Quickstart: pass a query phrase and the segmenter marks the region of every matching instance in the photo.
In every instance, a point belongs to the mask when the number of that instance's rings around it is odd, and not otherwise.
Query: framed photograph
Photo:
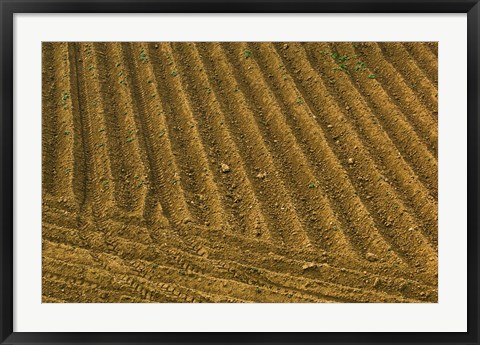
[[[0,343],[5,344],[127,344],[262,343],[369,344],[479,344],[478,189],[479,103],[479,1],[385,1],[381,0],[243,1],[1,1],[1,158]]]

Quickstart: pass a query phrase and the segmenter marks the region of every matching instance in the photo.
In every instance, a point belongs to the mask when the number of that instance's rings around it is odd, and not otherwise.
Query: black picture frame
[[[479,156],[480,129],[479,124],[479,26],[480,6],[477,0],[292,0],[166,0],[104,0],[68,1],[64,0],[24,1],[0,0],[1,22],[1,65],[0,170],[0,219],[1,223],[0,240],[1,245],[0,254],[0,340],[2,344],[105,344],[109,343],[128,344],[167,344],[248,343],[252,344],[273,343],[364,344],[424,344],[479,344],[479,254],[480,245],[478,236]],[[468,96],[468,228],[468,331],[464,333],[433,333],[429,332],[377,333],[219,333],[63,333],[58,332],[26,333],[13,331],[13,234],[14,230],[13,213],[14,150],[13,141],[13,16],[17,13],[236,13],[244,13],[468,13],[467,39],[468,43]]]

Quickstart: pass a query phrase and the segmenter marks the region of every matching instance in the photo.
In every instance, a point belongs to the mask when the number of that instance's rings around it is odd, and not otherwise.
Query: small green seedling
[[[247,50],[244,52],[245,59],[246,59],[250,58],[252,54],[251,51]]]
[[[299,104],[303,104],[304,102],[302,98],[300,97],[299,96],[296,100],[296,103]]]
[[[63,109],[66,110],[67,108],[67,101],[70,97],[68,93],[66,92],[65,92],[62,97],[62,101]]]
[[[143,49],[142,49],[139,56],[140,60],[144,63],[148,62],[148,58],[146,54]]]
[[[64,135],[68,136],[68,134],[69,136],[71,132],[67,130],[65,132],[64,130]]]
[[[366,69],[366,63],[362,61],[358,61],[356,64],[355,69],[357,71],[362,71]]]
[[[332,59],[339,63],[343,63],[349,60],[351,57],[347,55],[339,55],[339,54],[335,52],[331,54]]]
[[[177,77],[178,72],[176,70],[172,70],[170,74],[175,77],[176,75]]]
[[[343,64],[339,64],[338,67],[335,67],[334,70],[338,70],[344,72],[348,74],[349,73],[348,68],[346,64],[342,63]]]
[[[308,185],[308,188],[311,189],[316,188],[317,187],[315,183],[314,182],[310,182]]]
[[[133,139],[135,138],[128,138],[127,141],[129,143],[135,140]]]
[[[375,74],[371,74],[367,77],[370,79],[376,79],[376,75]]]

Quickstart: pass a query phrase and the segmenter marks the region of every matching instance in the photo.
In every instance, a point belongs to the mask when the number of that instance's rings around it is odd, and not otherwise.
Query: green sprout
[[[139,59],[144,63],[148,62],[148,58],[146,54],[143,49],[142,49],[139,56]]]
[[[67,101],[70,97],[68,93],[66,92],[65,92],[62,97],[62,101],[63,109],[66,110],[67,108]]]
[[[366,63],[362,61],[358,61],[356,64],[355,69],[357,71],[362,71],[366,69]]]

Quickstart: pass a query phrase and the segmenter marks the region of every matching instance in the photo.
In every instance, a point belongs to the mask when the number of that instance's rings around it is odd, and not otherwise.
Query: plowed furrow
[[[365,262],[353,263],[339,258],[337,253],[303,253],[299,251],[273,247],[267,244],[260,246],[258,242],[256,246],[246,239],[233,234],[225,239],[221,232],[209,232],[207,237],[203,238],[207,233],[194,233],[203,239],[198,241],[203,244],[209,253],[208,259],[223,261],[228,260],[252,267],[251,273],[258,269],[275,267],[276,271],[292,276],[305,277],[311,279],[319,279],[336,284],[341,284],[345,286],[358,287],[365,286],[365,279],[376,286],[376,288],[392,294],[400,293],[409,298],[424,299],[428,294],[432,300],[436,300],[436,291],[428,284],[418,282],[419,275],[416,268],[409,269],[402,265],[389,264],[388,262],[382,262],[372,266]],[[228,255],[222,249],[210,244],[221,242],[223,237],[229,244]],[[305,269],[305,264],[314,264],[311,268]]]
[[[50,202],[44,201],[42,204],[42,222],[44,221],[52,223],[62,227],[68,227],[75,228],[77,225],[77,212],[74,210],[67,210],[54,207],[50,206]]]
[[[245,252],[250,252],[233,243],[228,256],[222,255],[223,251],[208,248],[209,258],[165,249],[159,251],[149,246],[141,246],[129,240],[116,237],[108,241],[108,247],[117,254],[103,254],[110,249],[103,247],[98,241],[94,243],[90,242],[91,246],[83,247],[86,243],[72,242],[61,244],[55,244],[44,240],[44,253],[69,260],[69,258],[87,266],[92,266],[92,256],[101,262],[100,266],[104,269],[117,274],[127,274],[131,268],[131,260],[141,260],[146,263],[142,266],[143,276],[151,280],[159,280],[155,277],[163,277],[163,275],[151,270],[157,263],[170,264],[177,268],[183,274],[206,274],[229,280],[238,280],[244,283],[265,287],[276,290],[280,289],[288,295],[288,287],[276,282],[262,278],[265,269],[269,271],[268,267],[276,266],[279,272],[285,270],[285,275],[293,278],[296,274],[300,280],[299,286],[303,286],[307,280],[314,279],[336,284],[343,283],[345,287],[349,286],[361,289],[373,284],[383,287],[380,289],[390,294],[398,294],[399,285],[402,287],[401,293],[421,300],[426,296],[435,297],[435,293],[428,289],[408,280],[401,280],[349,270],[334,268],[323,261],[317,262],[315,268],[302,272],[302,262],[297,262],[276,254],[266,252],[261,255],[264,259],[263,264],[253,259],[245,261]],[[57,243],[62,241],[62,236],[58,237],[54,233],[71,234],[78,231],[51,227],[49,233],[49,239],[53,238]],[[233,257],[238,258],[238,262],[243,268],[239,269],[222,263],[231,261]],[[326,293],[329,297],[348,299],[347,295]],[[292,267],[298,267],[298,272],[292,276]],[[227,275],[221,273],[224,266],[228,271]],[[178,242],[173,242],[172,246],[181,248]],[[97,259],[106,255],[105,260]],[[244,266],[248,261],[251,266]],[[359,270],[363,267],[354,267]],[[177,262],[177,258],[183,258]],[[138,271],[138,265],[134,265]],[[159,241],[164,242],[165,238]],[[230,271],[234,276],[229,275]],[[280,261],[285,263],[280,265]],[[316,282],[315,286],[321,282]],[[155,251],[156,255],[152,256]]]
[[[314,268],[307,271],[302,271],[302,265],[305,261],[292,260],[285,256],[266,251],[260,256],[264,258],[261,263],[244,254],[258,250],[248,244],[242,249],[242,243],[229,241],[232,245],[226,257],[224,251],[210,247],[206,244],[209,257],[195,255],[173,249],[164,248],[159,251],[149,246],[141,246],[127,239],[118,237],[111,238],[106,249],[98,240],[85,247],[86,243],[72,242],[61,244],[62,235],[66,233],[71,234],[78,231],[71,229],[64,229],[50,226],[49,235],[54,235],[55,243],[44,241],[45,248],[44,253],[73,259],[87,266],[91,265],[92,256],[106,270],[116,273],[128,273],[131,268],[131,260],[140,260],[144,263],[141,270],[146,278],[155,280],[163,275],[151,271],[151,267],[156,267],[157,263],[170,264],[186,274],[206,274],[229,280],[239,280],[245,283],[254,283],[258,285],[275,284],[269,289],[287,289],[284,285],[263,279],[261,274],[265,269],[269,272],[269,267],[276,266],[279,272],[284,271],[285,275],[303,280],[312,279],[359,288],[365,288],[365,283],[381,286],[383,291],[396,294],[401,293],[405,295],[419,299],[423,299],[428,296],[435,299],[435,292],[429,288],[408,279],[398,279],[403,275],[402,271],[395,272],[396,279],[382,275],[384,270],[379,267],[379,274],[369,274],[360,272],[366,267],[358,266],[347,270],[337,268],[326,263],[331,260],[327,257],[322,257],[317,260],[310,258],[315,264]],[[157,242],[165,242],[164,246],[171,243],[173,247],[182,248],[181,243],[163,238]],[[240,269],[222,263],[229,262],[235,258],[239,261],[231,262],[245,267]],[[103,254],[108,248],[117,254]],[[226,275],[221,273],[224,269],[228,270]],[[293,253],[287,255],[295,257]],[[105,260],[99,259],[106,256]],[[341,295],[333,294],[332,297]],[[219,239],[212,243],[218,243]],[[244,266],[247,262],[250,266]],[[139,269],[135,263],[135,269]]]
[[[418,215],[425,215],[436,222],[436,206],[431,197],[422,185],[412,185],[412,177],[417,178],[408,165],[403,165],[400,154],[394,150],[387,153],[393,145],[389,144],[389,137],[380,131],[371,132],[371,128],[375,128],[375,121],[371,122],[367,116],[356,117],[358,113],[351,110],[351,106],[346,104],[339,95],[343,94],[335,86],[333,76],[324,83],[317,76],[317,72],[312,69],[308,62],[308,56],[302,59],[302,50],[299,46],[292,54],[290,50],[283,53],[286,61],[292,71],[297,71],[291,75],[302,75],[295,78],[300,85],[304,85],[304,91],[308,100],[312,102],[312,107],[323,115],[318,117],[319,122],[328,117],[328,121],[324,122],[324,126],[328,127],[331,138],[339,152],[345,151],[349,153],[344,157],[343,162],[350,156],[353,161],[349,168],[360,168],[352,179],[358,183],[362,189],[367,188],[366,199],[372,201],[385,199],[385,196],[401,198],[404,203],[408,205],[412,199],[416,199],[415,207],[411,206],[409,213],[419,209]],[[403,213],[403,205],[395,203],[377,206],[375,202],[374,207],[389,207]],[[307,97],[310,88],[316,89],[315,93],[322,97]],[[431,237],[436,239],[436,227],[426,228],[428,232],[433,232]],[[404,197],[395,190],[410,191],[409,197]],[[374,182],[384,190],[382,195],[377,187],[373,187],[369,181]],[[335,103],[331,104],[331,94],[341,99]],[[358,166],[373,160],[369,168],[362,168]],[[387,142],[380,144],[373,144],[376,141],[380,141],[383,134]],[[354,128],[350,126],[348,120],[353,117],[353,121]],[[378,163],[384,168],[380,171],[376,168]],[[364,142],[372,142],[366,148]],[[294,54],[300,55],[298,59],[294,58]],[[327,75],[327,68],[321,71]],[[319,99],[326,99],[326,102],[319,102]],[[419,186],[424,192],[419,194]],[[388,217],[384,221],[388,227]],[[397,186],[398,180],[404,183]],[[389,159],[383,164],[382,159]],[[289,65],[290,58],[294,60]]]
[[[176,281],[182,281],[186,276],[195,280],[202,281],[203,286],[207,282],[207,287],[217,285],[217,282],[222,282],[223,288],[229,290],[236,285],[243,294],[247,293],[252,295],[254,300],[257,293],[264,293],[260,298],[262,302],[277,302],[279,297],[285,298],[287,295],[292,301],[303,302],[333,301],[341,299],[336,294],[332,295],[325,295],[318,291],[309,293],[303,289],[295,289],[295,291],[287,287],[282,284],[267,278],[263,275],[264,270],[250,267],[245,267],[239,263],[223,259],[219,261],[184,253],[179,253],[183,259],[182,265],[177,269],[170,269],[167,275]],[[158,276],[162,277],[166,274],[161,274],[159,266],[155,265],[153,271],[149,262],[139,262],[135,266],[141,271],[146,279],[156,280]],[[234,289],[228,293],[235,295],[237,289]],[[200,271],[194,269],[196,267],[203,267]],[[162,257],[160,262],[165,262]],[[177,256],[178,254],[169,253]]]
[[[438,43],[429,42],[42,42],[42,303],[262,303],[434,303],[438,301]]]
[[[44,286],[49,283],[53,285],[53,290],[60,290],[58,294],[65,300],[72,302],[80,298],[79,294],[86,294],[97,303],[106,302],[107,299],[114,298],[119,302],[135,302],[139,303],[146,302],[174,302],[185,301],[181,298],[186,294],[180,294],[179,290],[183,290],[181,287],[164,284],[156,284],[155,289],[150,287],[155,284],[148,282],[145,284],[141,278],[130,274],[121,275],[120,280],[116,274],[99,269],[86,268],[72,263],[67,263],[60,259],[50,258],[44,258],[49,264],[49,269],[45,272],[46,282],[44,279]],[[62,272],[74,269],[78,275],[75,277],[64,276]],[[190,297],[195,295],[193,291],[189,291]],[[207,301],[206,297],[199,300]]]
[[[212,303],[212,302],[221,303],[245,303],[250,301],[220,294],[203,291],[195,289],[196,284],[189,283],[193,288],[183,286],[183,285],[175,283],[155,283],[139,277],[131,276],[125,276],[125,283],[129,284],[137,291],[147,298],[151,299],[152,301],[156,301],[164,296],[166,296],[174,302],[178,302],[203,303],[207,302]]]
[[[266,216],[274,239],[290,246],[298,245],[306,246],[310,241],[293,205],[291,198],[276,171],[272,156],[265,144],[254,118],[252,107],[247,102],[247,98],[238,87],[239,81],[235,79],[231,64],[224,55],[223,50],[217,43],[212,45],[199,47],[204,63],[212,77],[212,85],[218,97],[233,137],[237,138],[237,145],[245,161],[245,165],[250,168],[249,174],[252,180],[260,174],[266,178],[257,178],[256,184],[260,190],[258,194],[263,203],[270,211]],[[214,53],[218,55],[214,60],[209,53]],[[324,244],[314,243],[322,248]],[[237,168],[232,165],[232,169]]]
[[[137,129],[134,135],[130,132],[127,141],[131,143],[137,142],[139,154],[147,169],[145,178],[135,176],[136,189],[146,189],[146,199],[144,205],[144,217],[149,224],[166,225],[170,222],[168,215],[174,217],[173,224],[178,224],[190,216],[182,190],[171,185],[176,184],[176,165],[173,161],[159,162],[172,155],[169,145],[157,145],[156,135],[166,131],[163,121],[156,121],[154,114],[160,115],[161,111],[159,104],[151,104],[146,96],[142,83],[137,74],[138,66],[131,53],[131,48],[129,44],[118,44],[114,47],[120,59],[119,66],[123,66],[125,74],[121,82],[128,92],[127,98],[132,110],[133,120]],[[177,209],[172,209],[172,198],[176,199]],[[159,198],[160,194],[164,197],[167,193],[167,198]],[[170,168],[162,168],[166,163]],[[149,117],[153,121],[146,121]],[[163,217],[165,211],[167,217]]]
[[[413,58],[416,63],[425,73],[429,79],[434,85],[438,85],[438,59],[431,51],[431,50],[420,44],[416,44],[413,42],[403,42],[403,44],[406,49]]]
[[[58,139],[57,116],[55,116],[61,97],[61,92],[57,86],[56,75],[60,72],[54,68],[55,45],[51,43],[44,43],[42,47],[42,96],[43,100],[47,99],[55,99],[59,101],[42,102],[42,112],[43,116],[42,123],[42,186],[44,192],[49,193],[53,191],[56,172],[53,170],[57,154],[55,149]]]
[[[244,301],[273,302],[279,302],[283,299],[288,298],[295,302],[323,302],[336,300],[332,297],[320,296],[306,293],[302,291],[293,291],[265,281],[265,279],[256,279],[250,275],[244,273],[231,267],[227,267],[222,273],[215,271],[208,275],[192,273],[186,273],[182,270],[173,269],[169,267],[156,266],[145,279],[149,280],[157,276],[168,277],[166,281],[178,283],[196,287],[203,292],[213,295],[221,296],[224,295],[238,300],[247,299]],[[139,269],[150,267],[139,263]],[[212,302],[220,302],[220,300],[212,300]],[[222,278],[226,276],[229,278]]]
[[[175,286],[180,290],[187,285],[191,288],[188,296],[196,296],[191,292],[197,290],[201,297],[209,296],[208,301],[213,302],[226,302],[230,299],[246,302],[240,296],[246,296],[251,295],[255,299],[256,294],[262,293],[261,302],[279,302],[288,295],[292,302],[314,302],[331,300],[335,297],[319,299],[318,293],[311,296],[300,291],[296,292],[273,285],[266,285],[260,281],[256,281],[261,287],[261,293],[257,284],[252,284],[251,279],[246,282],[239,280],[239,272],[233,274],[232,279],[217,279],[218,274],[208,276],[191,272],[186,272],[181,268],[174,268],[156,264],[152,267],[151,263],[129,258],[128,270],[121,270],[104,267],[91,268],[92,262],[78,261],[79,256],[78,250],[74,256],[70,254],[68,263],[64,261],[63,250],[68,250],[66,246],[54,246],[47,241],[44,253],[44,261],[49,267],[45,274],[61,274],[63,266],[68,266],[68,271],[75,272],[75,281],[77,285],[105,288],[118,286],[118,281],[112,277],[119,276],[126,277],[127,284],[121,284],[121,288],[127,285],[142,293],[144,298],[148,290],[152,295],[147,299],[152,299],[155,289],[148,289],[148,286],[155,286],[166,287]],[[228,297],[224,296],[223,293],[228,293]],[[74,246],[69,249],[75,251]],[[177,293],[173,294],[180,297]]]
[[[371,167],[362,171],[358,178],[360,183],[367,188],[374,186],[368,181],[376,182],[380,186],[388,189],[382,194],[377,194],[380,200],[386,197],[395,196],[401,199],[404,205],[408,207],[408,212],[416,215],[424,224],[418,224],[414,226],[424,232],[435,246],[437,239],[437,226],[426,226],[426,224],[437,224],[437,204],[422,183],[411,183],[419,179],[403,159],[401,155],[395,148],[386,134],[378,128],[375,122],[371,120],[372,116],[358,116],[362,113],[357,109],[351,109],[352,104],[356,102],[352,97],[348,103],[343,96],[341,89],[335,87],[333,76],[324,83],[316,82],[303,82],[308,85],[307,93],[312,86],[315,90],[320,85],[318,92],[322,92],[325,96],[330,95],[336,95],[339,99],[336,103],[336,112],[342,115],[332,118],[331,123],[337,122],[340,127],[338,131],[333,131],[342,144],[336,147],[348,149],[351,153],[350,157],[354,157],[358,154],[362,154],[361,146],[367,149],[366,155],[357,160],[358,162],[373,161]],[[344,141],[338,138],[351,131],[356,132],[352,134],[360,139],[360,142],[353,144],[352,138],[346,137]],[[396,202],[385,206],[395,208],[395,213],[404,209],[401,204]],[[325,107],[314,98],[314,103],[320,111]],[[378,170],[377,165],[381,168],[375,175],[371,169]],[[328,68],[319,70],[326,75]],[[307,72],[311,67],[307,63],[305,67]],[[371,177],[366,178],[361,175],[368,173]],[[374,200],[372,193],[366,196]],[[345,133],[344,125],[349,129]],[[388,217],[384,222],[389,223]],[[376,192],[372,189],[371,193]]]
[[[283,155],[272,155],[276,168],[283,180],[284,185],[288,188],[298,216],[302,221],[309,237],[314,240],[316,244],[325,243],[329,250],[337,250],[341,247],[348,254],[350,250],[355,257],[354,250],[345,235],[345,224],[332,209],[330,201],[325,195],[322,185],[318,183],[311,165],[307,160],[290,129],[283,120],[286,116],[282,111],[262,75],[260,70],[253,56],[249,61],[245,61],[243,54],[249,48],[245,43],[235,45],[227,45],[227,50],[232,64],[240,67],[236,75],[245,94],[251,101],[256,113],[254,119],[270,152],[283,152]]]
[[[129,75],[137,70],[131,69],[131,65],[126,63],[121,44],[113,44],[108,46],[108,52],[120,62],[116,63],[119,79],[118,83],[122,85],[119,97],[124,100],[120,104],[124,106],[124,115],[130,115],[130,128],[127,133],[129,137],[124,139],[129,146],[138,147],[140,157],[148,175],[145,180],[138,175],[140,179],[135,178],[135,188],[148,188],[147,200],[150,204],[145,205],[146,218],[160,226],[166,226],[170,221],[174,227],[190,217],[180,184],[178,184],[179,172],[168,137],[167,127],[163,115],[163,111],[158,100],[147,109],[145,104],[135,100],[131,88],[133,81]],[[149,116],[150,121],[146,125],[144,118],[138,115],[140,111],[146,112]],[[151,182],[148,186],[143,186],[147,179]],[[153,140],[149,138],[162,138],[159,140]],[[139,124],[142,131],[140,134]],[[132,131],[132,127],[137,129]]]
[[[54,102],[42,102],[43,110],[45,114],[44,132],[47,134],[43,149],[45,160],[43,178],[45,182],[45,191],[59,198],[58,202],[74,207],[76,203],[73,188],[74,141],[73,120],[69,74],[70,68],[68,56],[68,47],[66,43],[50,45],[46,43],[43,49],[44,68],[43,73],[43,98],[51,97]]]
[[[361,81],[356,80],[349,74],[338,72],[343,75],[337,77],[338,81],[337,85],[343,90],[349,89],[350,99],[356,98],[358,106],[374,116],[374,120],[391,139],[404,158],[411,166],[419,177],[421,181],[429,190],[434,198],[437,198],[438,188],[438,181],[436,172],[438,169],[437,161],[408,122],[403,117],[401,112],[389,101],[389,97],[381,87],[375,78],[372,79],[368,78]],[[341,44],[336,45],[331,45],[331,51],[337,51],[342,54],[338,48]],[[342,50],[350,51],[350,55],[355,55],[346,45]],[[357,108],[357,104],[353,107]]]
[[[154,262],[161,258],[162,262],[169,263],[173,265],[179,264],[179,260],[169,256],[169,251],[163,252],[167,245],[174,247],[184,253],[190,253],[193,255],[198,255],[193,251],[179,239],[175,237],[156,237],[155,239],[163,244],[158,246],[152,242],[143,244],[131,239],[123,237],[119,235],[120,231],[114,231],[116,224],[112,224],[111,233],[107,234],[104,233],[97,236],[86,236],[82,239],[79,235],[79,231],[73,228],[63,228],[46,222],[43,226],[46,232],[45,239],[47,243],[58,245],[65,245],[82,250],[101,262],[100,257],[107,256],[109,260],[116,264],[107,268],[114,271],[117,266],[118,259],[127,260],[126,266],[129,270],[128,260],[148,260]],[[110,261],[104,260],[102,266],[105,264]]]
[[[46,272],[42,278],[42,287],[43,291],[49,291],[42,295],[42,303],[75,303],[76,301],[85,299],[92,303],[104,303],[111,299],[113,299],[119,303],[130,303],[134,302],[141,303],[148,303],[149,301],[140,298],[134,297],[137,293],[133,290],[127,291],[122,290],[118,291],[112,290],[111,287],[104,289],[96,288],[79,283],[73,278]],[[175,302],[171,300],[164,300],[161,302]],[[51,295],[58,296],[52,299]]]
[[[258,299],[262,302],[278,302],[287,296],[294,302],[315,302],[333,300],[348,302],[348,298],[355,289],[344,287],[338,287],[333,295],[322,287],[330,285],[320,282],[312,283],[308,289],[310,297],[305,290],[290,287],[288,282],[292,279],[287,275],[281,275],[271,272],[261,271],[271,278],[256,278],[250,274],[245,275],[242,265],[233,264],[236,268],[230,267],[229,271],[233,273],[233,279],[216,279],[217,274],[210,276],[191,273],[178,274],[184,271],[158,265],[150,273],[148,278],[141,279],[144,283],[131,284],[135,291],[142,292],[145,298],[145,285],[160,285],[151,281],[150,277],[163,277],[163,283],[174,284],[181,287],[186,285],[192,287],[199,286],[200,291],[204,292],[211,296],[215,295],[209,301],[221,302],[226,300],[217,296],[225,290],[234,298],[237,294],[254,296],[253,299]],[[92,264],[87,261],[77,261],[81,257],[76,249],[70,248],[78,255],[71,255],[68,263],[62,260],[68,258],[63,255],[62,247],[49,248],[48,241],[44,253],[44,262],[50,268],[45,273],[61,274],[66,268],[61,266],[68,266],[68,271],[75,272],[74,284],[94,288],[106,288],[118,285],[118,280],[111,278],[119,275],[130,276],[127,281],[132,282],[138,280],[134,273],[102,268],[91,268]],[[150,264],[146,265],[132,263],[135,269],[143,278],[145,268],[151,268]],[[48,255],[52,255],[52,258],[56,258],[60,255],[63,259],[51,259]],[[331,296],[323,296],[322,291],[327,293]],[[69,247],[63,247],[65,251]],[[281,284],[287,284],[286,288]],[[148,290],[152,293],[156,290]],[[56,260],[54,265],[51,261]],[[308,282],[304,278],[304,283]]]
[[[422,69],[417,65],[403,45],[397,42],[391,42],[387,43],[377,43],[382,52],[385,60],[389,62],[403,78],[410,88],[426,105],[432,113],[432,117],[438,124],[438,92],[437,83],[432,83],[427,77]]]
[[[78,87],[78,98],[80,113],[82,117],[82,129],[81,134],[84,138],[83,144],[84,148],[85,164],[86,194],[83,206],[90,207],[94,217],[98,219],[103,219],[114,210],[114,199],[112,191],[104,181],[112,181],[113,177],[110,170],[110,159],[106,146],[106,134],[97,130],[98,126],[105,127],[105,111],[103,101],[100,96],[100,88],[96,66],[96,59],[92,52],[92,43],[76,43],[74,47],[76,52]],[[104,144],[104,146],[99,146],[99,144]],[[82,208],[82,211],[88,211]]]
[[[232,162],[237,168],[227,173],[223,173],[217,166],[212,171],[223,196],[223,200],[229,210],[229,222],[236,225],[231,228],[253,238],[268,239],[269,235],[264,216],[252,182],[248,176],[237,146],[225,125],[225,117],[220,107],[207,75],[203,69],[203,64],[193,45],[178,44],[173,46],[173,52],[177,60],[181,62],[179,69],[181,78],[186,81],[184,87],[190,100],[192,108],[192,114],[198,123],[204,124],[198,126],[199,135],[201,135],[203,144],[211,161],[228,163]]]
[[[152,62],[152,72],[156,80],[158,94],[162,102],[162,107],[165,112],[165,118],[168,125],[169,136],[173,149],[177,154],[177,159],[182,187],[185,191],[188,205],[197,222],[202,224],[209,223],[213,227],[228,226],[224,220],[224,211],[218,196],[218,191],[213,179],[213,175],[202,144],[199,138],[196,121],[193,116],[177,73],[175,62],[168,46],[162,44],[159,49],[148,50],[147,45],[135,47],[140,51],[143,49],[149,53],[149,58]],[[139,67],[138,71],[141,79],[143,70]],[[151,94],[150,98],[157,98],[156,94]],[[144,75],[145,80],[151,75]],[[199,201],[199,196],[204,199]]]
[[[75,271],[75,278],[65,277],[67,282],[76,287],[92,289],[106,290],[110,292],[115,291],[121,291],[130,295],[134,298],[140,294],[141,299],[148,301],[161,302],[247,302],[245,300],[223,295],[212,291],[214,289],[208,289],[209,291],[196,290],[195,288],[188,288],[183,284],[192,284],[173,275],[172,269],[166,268],[167,272],[160,272],[167,279],[161,282],[154,282],[142,277],[136,269],[132,268],[126,272],[118,271],[109,271],[99,267],[93,268],[89,265],[70,261],[67,262],[60,258],[43,256],[45,262],[50,269],[46,271],[46,275],[53,275],[60,277],[67,266],[67,271]]]
[[[428,110],[421,100],[417,96],[408,86],[406,82],[398,73],[391,64],[386,61],[378,44],[369,44],[367,45],[357,46],[354,50],[367,65],[370,71],[375,70],[377,79],[381,87],[388,95],[392,103],[401,110],[401,113],[405,116],[405,120],[412,124],[420,139],[424,141],[432,155],[437,159],[438,141],[438,137],[437,122],[434,120],[432,112]],[[354,74],[357,80],[364,78],[364,75]],[[353,46],[349,45],[350,49]]]
[[[372,290],[365,286],[369,283],[368,279],[364,280],[365,285],[360,288],[354,288],[350,286],[344,286],[330,283],[319,280],[312,280],[303,278],[293,277],[288,274],[285,275],[275,271],[263,270],[263,279],[285,287],[286,288],[292,291],[300,291],[303,293],[309,293],[320,298],[329,298],[336,302],[344,302],[348,303],[357,302],[365,302],[371,299],[375,299],[384,302],[412,302],[416,300],[410,299],[399,296],[394,296],[376,291]]]
[[[371,168],[361,168],[356,178],[358,183],[368,190],[368,195],[372,207],[382,218],[384,227],[380,228],[384,237],[388,239],[396,251],[412,264],[421,256],[423,257],[421,266],[436,267],[436,257],[435,253],[420,233],[407,229],[416,229],[418,224],[406,211],[401,202],[395,197],[396,193],[388,181],[383,178],[384,174],[375,173],[375,165],[370,159],[376,155],[365,152],[361,147],[365,145],[358,139],[358,135],[373,135],[377,143],[374,149],[387,148],[387,144],[383,145],[378,144],[383,133],[379,132],[374,134],[370,132],[371,125],[363,123],[361,127],[351,128],[346,119],[358,113],[354,111],[343,112],[345,105],[341,108],[335,103],[328,105],[334,109],[331,114],[326,107],[332,98],[326,96],[333,93],[338,99],[340,94],[330,82],[324,83],[318,77],[317,73],[312,70],[310,65],[304,63],[309,59],[298,60],[302,55],[302,47],[296,45],[283,53],[287,65],[290,59],[303,62],[295,66],[300,70],[291,76],[304,75],[296,79],[299,84],[303,83],[306,87],[303,97],[324,116],[331,116],[335,124],[337,136],[336,141],[339,141],[338,147],[350,152],[353,160],[353,169],[370,161]],[[319,94],[319,91],[325,95],[319,99],[327,100],[327,105],[325,102],[319,103],[317,99],[310,96]],[[387,157],[396,158],[392,160],[397,166],[399,154],[395,153]],[[412,248],[412,236],[416,237],[415,244],[416,248]],[[321,69],[322,74],[328,76],[329,72],[325,69]],[[360,116],[357,120],[365,120],[367,116]],[[410,173],[407,183],[411,184],[410,176],[414,173]],[[391,200],[388,202],[378,202],[378,200]],[[311,77],[310,81],[302,79]],[[412,194],[414,195],[419,192],[415,190]],[[385,153],[380,156],[385,158]],[[353,100],[347,104],[353,104]],[[368,138],[362,137],[363,141]],[[339,102],[343,102],[341,97]],[[315,80],[311,78],[316,76]]]
[[[70,69],[69,73],[70,83],[71,100],[73,116],[74,157],[75,157],[73,169],[73,189],[77,205],[79,209],[83,210],[87,194],[87,169],[86,165],[89,160],[86,156],[86,139],[84,133],[84,104],[81,105],[80,96],[81,84],[78,77],[79,68],[78,66],[77,49],[75,43],[68,43],[68,56]]]
[[[284,114],[295,114],[291,116],[284,116],[286,122],[296,138],[298,144],[302,149],[303,154],[309,159],[310,165],[314,171],[316,179],[321,187],[324,188],[334,212],[339,215],[346,233],[350,242],[364,257],[369,252],[382,257],[382,261],[400,263],[394,253],[388,250],[390,246],[377,231],[375,222],[351,181],[353,170],[348,168],[348,159],[342,159],[337,156],[325,137],[328,127],[322,128],[316,121],[317,116],[303,99],[301,105],[297,102],[301,93],[291,78],[286,77],[285,68],[282,61],[271,44],[266,43],[261,45],[254,45],[255,58],[261,60],[261,65],[265,67],[264,78],[276,95],[276,101]]]
[[[124,73],[124,67],[121,63],[121,56],[112,44],[93,43],[92,50],[96,57],[98,73],[100,81],[101,93],[105,107],[105,127],[98,128],[97,132],[106,132],[107,145],[109,152],[112,174],[116,177],[114,181],[105,181],[104,183],[110,185],[115,191],[116,202],[122,211],[132,214],[141,214],[145,203],[146,193],[146,169],[139,154],[139,144],[135,137],[138,133],[135,122],[132,108],[127,89],[121,81],[125,78]]]
[[[347,119],[358,117],[360,121],[355,121],[359,133],[363,132],[368,133],[373,132],[375,136],[375,140],[382,140],[382,144],[374,144],[379,147],[387,149],[392,152],[389,156],[382,155],[381,157],[390,158],[397,156],[400,160],[402,164],[408,165],[408,170],[412,170],[415,179],[423,185],[424,180],[418,175],[417,170],[426,170],[419,166],[419,162],[417,162],[398,146],[391,136],[385,130],[382,124],[375,115],[378,110],[371,109],[361,93],[351,81],[348,75],[341,71],[335,70],[339,67],[329,58],[330,52],[327,46],[323,45],[325,48],[321,50],[311,47],[306,44],[306,51],[309,64],[317,69],[317,73],[322,74],[325,78],[325,85],[329,90],[329,92],[339,100],[342,109],[346,109]],[[409,144],[403,139],[401,144],[406,145]],[[357,115],[362,113],[362,117]],[[434,172],[424,172],[427,174]],[[418,163],[413,166],[412,163]],[[412,151],[409,147],[408,151]],[[431,194],[431,189],[428,190]]]

